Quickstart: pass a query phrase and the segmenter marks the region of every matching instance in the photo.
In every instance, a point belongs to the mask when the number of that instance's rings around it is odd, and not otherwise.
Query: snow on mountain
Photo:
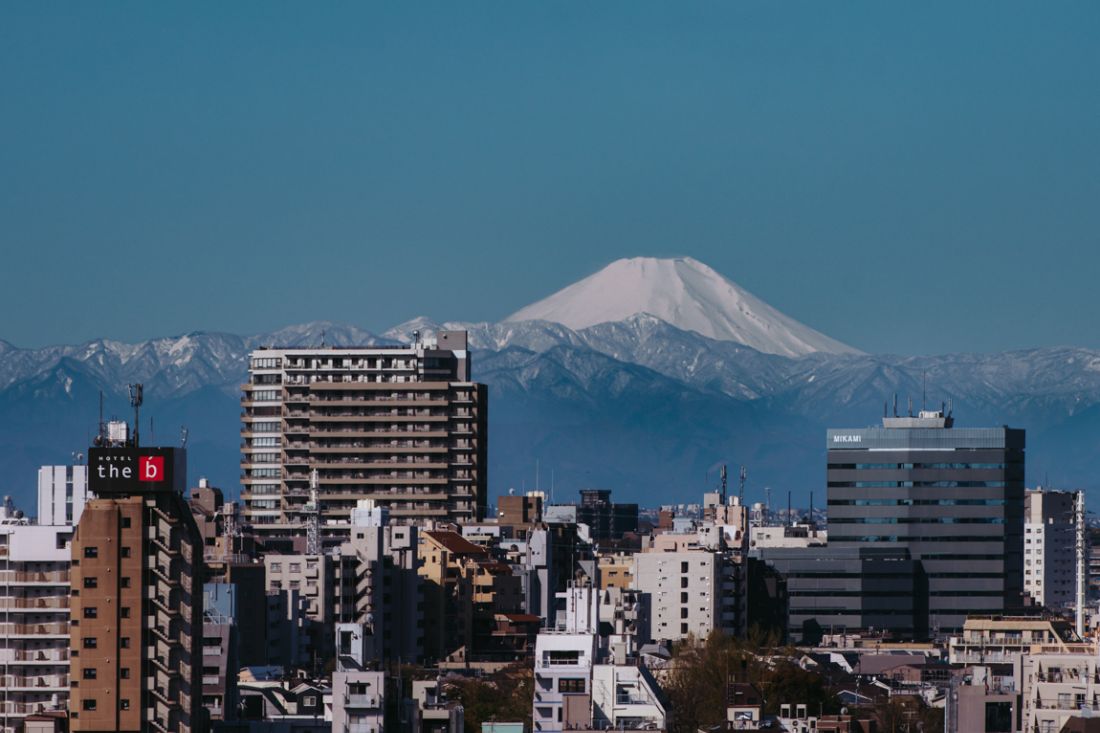
[[[783,314],[704,264],[692,258],[663,259],[639,257],[617,260],[596,273],[514,313],[505,322],[537,320],[560,323],[576,331],[603,323],[622,321],[639,314],[649,314],[683,330],[692,331],[713,339],[739,343],[761,352],[795,357],[817,352],[842,354],[860,352]]]

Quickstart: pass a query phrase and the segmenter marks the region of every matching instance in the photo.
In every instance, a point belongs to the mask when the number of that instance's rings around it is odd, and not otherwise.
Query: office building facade
[[[940,412],[923,412],[917,417],[885,417],[882,427],[859,429],[831,429],[827,431],[828,547],[904,551],[920,563],[927,583],[928,628],[931,635],[960,630],[968,614],[1003,614],[1023,605],[1023,570],[1025,431],[1007,428],[954,428],[952,418]]]
[[[263,539],[304,536],[314,508],[310,498],[314,479],[321,530],[346,539],[351,512],[359,499],[372,499],[398,523],[420,523],[426,520],[472,522],[484,517],[487,487],[487,394],[485,386],[471,381],[466,332],[440,332],[435,342],[417,342],[408,347],[261,349],[251,354],[248,383],[242,386],[242,449],[244,518]]]

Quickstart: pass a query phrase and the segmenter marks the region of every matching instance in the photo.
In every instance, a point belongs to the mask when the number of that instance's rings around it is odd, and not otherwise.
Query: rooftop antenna
[[[140,408],[143,402],[143,385],[140,383],[133,383],[128,385],[129,395],[131,405],[134,409],[134,431],[132,443],[134,447],[139,447],[139,416]]]
[[[181,447],[186,448],[189,435],[189,429],[185,426],[181,426],[180,435]]]
[[[791,496],[791,492],[789,489],[788,494],[788,502],[787,523],[789,527],[792,523],[792,511]]]
[[[104,442],[106,438],[106,428],[103,416],[103,408],[104,402],[102,388],[99,392],[99,414],[98,433],[100,442]]]
[[[310,474],[310,500],[304,508],[307,515],[306,536],[306,555],[317,555],[321,554],[319,530],[319,502],[318,495],[319,473],[315,467]]]
[[[325,348],[326,344],[326,333],[327,329],[322,328],[321,333],[321,339],[320,348]]]
[[[413,347],[415,348],[419,346],[420,342],[420,330],[413,330]]]
[[[926,410],[926,399],[927,377],[927,370],[925,369],[922,373],[922,403],[921,410],[924,411]]]
[[[744,492],[747,475],[747,469],[743,464],[740,468],[739,479],[739,504],[744,505]]]
[[[893,396],[893,415],[895,418],[898,417],[898,396],[896,391]]]
[[[770,487],[765,487],[765,503],[764,518],[765,526],[771,526],[767,524],[769,520],[770,508]]]
[[[888,401],[884,399],[884,410],[883,417],[886,418],[888,417]]]
[[[721,503],[724,507],[727,500],[727,468],[724,463],[720,468]]]
[[[150,416],[150,440],[153,445],[156,444],[154,424],[154,420],[153,416]]]
[[[813,501],[814,495],[813,491],[810,491],[809,500],[809,509],[808,522],[812,528],[815,528],[814,522],[813,505]]]
[[[911,417],[913,416],[913,401],[911,396],[909,396],[908,399],[908,416]]]

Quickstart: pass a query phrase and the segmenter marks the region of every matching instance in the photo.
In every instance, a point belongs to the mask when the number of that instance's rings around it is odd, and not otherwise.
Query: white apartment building
[[[654,640],[682,641],[690,635],[700,640],[705,639],[716,627],[736,634],[744,622],[746,612],[742,565],[732,552],[699,549],[673,552],[650,551],[634,554],[633,587],[650,596],[650,634]]]
[[[601,591],[590,586],[572,586],[565,592],[566,607],[563,624],[557,629],[541,631],[536,642],[533,724],[536,731],[635,729],[666,730],[667,712],[657,684],[647,669],[638,663],[628,617],[637,600],[632,592],[613,589]],[[622,608],[609,614],[621,623],[613,624],[611,637],[600,637],[601,594],[615,595]]]
[[[1097,714],[1100,710],[1100,660],[1096,644],[1076,643],[1059,652],[1048,652],[1040,647],[1033,647],[1030,653],[1023,655],[1021,662],[1022,730],[1032,733],[1059,733],[1070,717]]]
[[[1066,609],[1074,606],[1078,580],[1076,548],[1077,528],[1075,512],[1076,492],[1045,490],[1041,488],[1027,491],[1025,495],[1024,576],[1024,590],[1038,604],[1053,609]]]
[[[533,718],[534,731],[562,731],[582,726],[591,727],[591,687],[592,669],[596,661],[599,614],[597,598],[589,587],[571,587],[566,592],[566,609],[563,626],[559,629],[540,632],[536,640]]]
[[[54,710],[67,711],[69,698],[70,598],[70,574],[72,526],[37,526],[12,516],[9,505],[0,509],[0,732],[10,733],[21,729],[23,720],[30,714]]]
[[[362,624],[336,624],[336,668],[332,676],[332,729],[334,733],[383,733],[385,698],[385,673],[381,671],[370,671],[366,669],[369,652],[369,631]]]
[[[38,473],[38,505],[37,521],[38,525],[57,526],[77,524],[88,498],[87,479],[87,465],[68,466],[64,465],[41,466]]]

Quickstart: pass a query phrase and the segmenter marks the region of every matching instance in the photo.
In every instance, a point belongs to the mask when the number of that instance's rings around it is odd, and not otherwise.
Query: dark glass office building
[[[1024,430],[1006,428],[956,428],[943,412],[922,412],[916,417],[885,417],[881,428],[827,430],[828,548],[906,551],[913,560],[918,561],[927,584],[927,627],[931,635],[961,630],[967,615],[1007,613],[1022,607],[1025,443]]]

